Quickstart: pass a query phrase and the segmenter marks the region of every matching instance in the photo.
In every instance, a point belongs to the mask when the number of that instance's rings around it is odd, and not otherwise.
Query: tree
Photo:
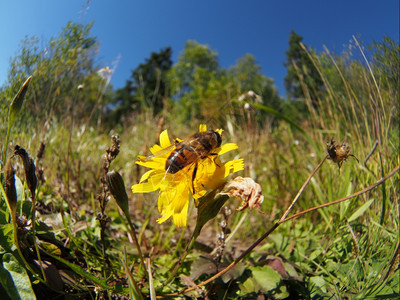
[[[171,87],[171,94],[173,99],[179,101],[180,116],[187,120],[191,120],[194,118],[201,118],[202,104],[204,100],[205,94],[211,82],[218,77],[219,66],[217,52],[213,51],[206,45],[202,45],[194,41],[189,41],[185,44],[185,48],[180,55],[176,64],[171,69],[168,76]]]
[[[172,51],[171,47],[167,47],[159,51],[158,53],[152,51],[150,58],[146,59],[144,63],[140,64],[132,73],[130,79],[126,81],[125,86],[116,92],[117,97],[116,98],[118,105],[115,112],[119,117],[134,110],[139,110],[142,106],[150,108],[153,110],[153,114],[155,115],[162,111],[163,109],[165,99],[169,96],[168,87],[168,82],[166,76],[172,65],[171,54],[172,56]]]
[[[267,79],[262,73],[261,67],[256,63],[256,60],[253,55],[249,54],[245,54],[244,56],[238,59],[236,65],[229,69],[229,73],[231,73],[238,84],[241,93],[251,90],[258,94],[261,94],[264,88],[267,83]]]
[[[260,100],[259,104],[270,107],[280,112],[282,100],[279,96],[276,88],[273,79],[269,78],[262,74],[262,68],[258,65],[254,56],[250,54],[247,54],[237,60],[237,64],[229,69],[229,73],[233,76],[233,80],[237,83],[238,90],[239,95],[246,95],[250,90],[261,97],[256,98]],[[260,124],[264,122],[271,117],[263,111],[257,111],[256,118]]]
[[[313,49],[308,49],[309,54],[300,46],[303,38],[292,30],[289,39],[289,48],[286,52],[287,62],[283,63],[287,68],[287,74],[284,80],[287,94],[289,100],[296,100],[308,97],[310,98],[314,106],[317,105],[321,90],[323,89],[323,82],[309,55],[314,53]]]
[[[89,116],[95,104],[99,98],[99,92],[105,83],[97,73],[98,68],[95,63],[95,58],[98,52],[98,44],[95,37],[89,36],[92,24],[84,25],[69,22],[58,37],[50,40],[43,48],[39,46],[39,40],[35,38],[28,38],[23,41],[18,55],[11,60],[10,68],[8,74],[7,83],[2,87],[0,101],[8,99],[14,95],[21,84],[28,76],[33,75],[23,108],[20,114],[22,120],[27,124],[31,121],[34,125],[39,120],[48,120],[52,118],[61,119],[67,115],[72,113],[77,119]]]

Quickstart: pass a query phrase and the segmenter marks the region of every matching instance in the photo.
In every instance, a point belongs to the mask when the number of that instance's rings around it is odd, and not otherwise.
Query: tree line
[[[135,67],[123,87],[115,90],[109,83],[110,74],[101,69],[97,56],[99,48],[98,40],[91,35],[92,24],[85,25],[69,22],[58,37],[52,39],[42,48],[39,39],[32,37],[24,40],[17,55],[11,59],[7,81],[0,89],[0,106],[5,112],[10,99],[27,76],[33,75],[22,118],[25,124],[32,124],[62,119],[66,117],[110,127],[122,122],[129,122],[130,118],[145,111],[153,116],[164,116],[173,115],[175,119],[183,122],[193,120],[224,119],[227,110],[234,116],[243,113],[243,103],[256,103],[295,120],[306,116],[310,109],[317,109],[326,96],[327,90],[327,77],[336,90],[344,92],[345,88],[339,74],[334,72],[335,65],[340,65],[344,72],[357,72],[357,68],[366,68],[361,63],[344,56],[334,55],[335,64],[331,62],[333,57],[325,53],[318,54],[315,50],[302,44],[302,37],[294,31],[290,33],[285,65],[288,73],[285,78],[286,100],[280,97],[272,79],[265,76],[253,55],[247,54],[237,60],[236,65],[227,69],[220,66],[217,53],[207,45],[203,45],[195,41],[187,41],[175,64],[171,58],[173,49],[168,46],[156,52],[152,52],[144,62]],[[398,45],[388,38],[382,42],[371,45],[373,67],[379,67],[380,72],[387,72],[386,78],[398,86]],[[255,111],[254,116],[259,125],[274,124],[277,115],[268,114],[263,111]]]

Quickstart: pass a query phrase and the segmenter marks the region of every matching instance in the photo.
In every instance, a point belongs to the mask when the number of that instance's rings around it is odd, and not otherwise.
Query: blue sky
[[[381,40],[386,35],[399,42],[399,0],[374,1],[370,0],[357,1],[289,0],[274,1],[260,0],[239,1],[233,0],[205,0],[201,1],[183,0],[157,0],[137,1],[131,0],[107,1],[103,0],[91,1],[9,0],[0,0],[0,86],[6,81],[10,57],[16,54],[22,39],[26,36],[37,36],[43,41],[43,45],[52,37],[56,37],[69,20],[85,24],[94,21],[92,33],[100,43],[100,51],[98,59],[102,67],[118,62],[111,83],[117,88],[122,87],[134,68],[153,53],[167,46],[172,46],[174,63],[188,40],[194,40],[210,46],[212,50],[217,51],[221,66],[227,68],[235,64],[237,59],[248,53],[253,54],[265,75],[274,79],[281,95],[285,95],[283,81],[286,74],[284,64],[290,31],[293,29],[304,38],[303,42],[321,53],[324,44],[333,52],[340,53],[350,41],[354,35],[365,44]]]

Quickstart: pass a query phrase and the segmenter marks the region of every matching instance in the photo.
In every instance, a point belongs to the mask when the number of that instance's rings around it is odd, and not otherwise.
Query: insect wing
[[[153,154],[150,155],[146,157],[147,156],[139,156],[139,161],[146,162],[147,162],[154,159],[155,158],[163,156],[169,157],[168,156],[176,147],[176,145],[171,145],[165,148],[163,148],[158,145],[154,145],[154,146],[150,148],[150,150]]]

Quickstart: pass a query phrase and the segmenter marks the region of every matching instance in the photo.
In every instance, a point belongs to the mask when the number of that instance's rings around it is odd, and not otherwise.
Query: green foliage
[[[302,47],[301,43],[303,38],[292,29],[289,39],[289,48],[286,54],[287,62],[284,64],[287,68],[287,74],[285,78],[285,84],[287,95],[290,100],[301,100],[305,98],[309,98],[312,99],[313,104],[316,105],[321,96],[320,93],[323,88],[323,82],[321,79],[320,75],[314,65],[310,56],[315,56],[315,53],[312,49],[306,50]]]
[[[0,270],[0,281],[2,286],[6,291],[10,299],[37,299],[33,290],[29,278],[29,277],[26,271],[20,264],[16,258],[10,253],[5,253],[0,255],[1,259]]]
[[[185,44],[185,48],[179,56],[178,61],[172,67],[168,75],[172,99],[179,99],[179,114],[182,119],[186,121],[195,118],[201,118],[201,112],[202,106],[206,106],[209,100],[206,96],[208,86],[216,84],[212,83],[219,78],[218,68],[219,68],[217,53],[213,51],[206,45],[202,45],[194,41],[189,41]],[[216,98],[214,102],[219,102]]]
[[[20,117],[24,121],[20,124],[26,126],[43,123],[53,118],[60,120],[71,114],[76,118],[81,119],[88,118],[98,99],[98,95],[105,83],[97,73],[98,68],[95,60],[98,50],[98,44],[95,38],[90,36],[91,23],[85,26],[69,22],[58,37],[51,39],[42,49],[37,38],[28,38],[23,41],[18,55],[11,60],[7,82],[0,91],[0,106],[4,107],[11,96],[16,94],[18,88],[27,77],[32,76],[30,92],[27,96],[27,103]]]
[[[119,201],[106,197],[104,216],[99,216],[99,187],[105,188],[100,167],[109,144],[109,132],[100,127],[88,128],[87,122],[95,104],[109,104],[109,97],[99,101],[98,94],[107,81],[100,78],[93,63],[97,43],[90,35],[90,27],[70,23],[58,39],[51,40],[48,55],[38,49],[38,41],[26,45],[12,64],[13,75],[1,91],[2,125],[8,123],[8,106],[29,73],[33,75],[28,91],[13,124],[10,143],[23,145],[32,155],[43,140],[46,145],[45,153],[35,159],[39,185],[34,193],[30,193],[23,167],[15,157],[18,231],[17,240],[3,192],[0,201],[0,291],[12,298],[54,298],[67,293],[67,297],[108,298],[129,295],[146,298],[152,290],[157,296],[165,296],[203,282],[233,262],[277,221],[315,166],[326,154],[326,142],[333,138],[339,142],[346,141],[359,162],[350,157],[338,172],[337,164],[326,161],[309,183],[292,211],[298,211],[341,198],[375,183],[398,165],[398,90],[395,72],[399,62],[398,46],[388,39],[372,45],[369,53],[357,43],[351,47],[373,60],[361,60],[348,51],[338,55],[329,53],[308,55],[325,86],[318,94],[318,107],[307,94],[302,102],[288,102],[279,98],[272,80],[264,76],[254,57],[247,55],[237,61],[237,65],[227,70],[219,67],[217,54],[207,46],[190,41],[178,60],[163,78],[167,90],[156,95],[170,95],[160,111],[166,123],[155,124],[152,110],[141,107],[130,125],[120,129],[121,152],[108,168],[118,171],[117,182],[109,178],[108,187]],[[395,174],[383,184],[353,199],[306,214],[282,224],[230,271],[202,286],[184,294],[188,297],[251,299],[264,296],[272,299],[297,298],[316,298],[355,299],[395,297],[399,292],[399,271],[397,267],[399,248],[399,175]],[[179,230],[169,223],[157,224],[156,195],[133,195],[123,187],[135,184],[145,171],[135,165],[135,158],[157,140],[157,131],[166,128],[189,135],[199,120],[212,119],[224,129],[223,143],[236,142],[245,161],[244,176],[250,176],[261,184],[265,200],[261,207],[264,214],[255,211],[236,212],[239,200],[221,198],[197,209],[199,221],[196,229],[196,217],[189,218],[188,228]],[[147,78],[140,87],[152,100],[158,70],[149,63],[160,58],[167,73],[168,53],[155,53],[137,69]],[[139,250],[131,242],[135,230],[144,255],[146,270],[142,266]],[[6,146],[6,128],[2,127],[1,145]],[[194,233],[195,238],[191,252],[185,252]],[[59,288],[50,278],[60,278],[63,286]],[[217,214],[222,205],[231,213]],[[42,131],[44,118],[51,123]],[[4,184],[4,170],[1,171],[1,188]],[[106,225],[104,230],[100,229],[100,218]],[[77,90],[77,85],[84,82],[84,89]],[[308,116],[297,114],[305,108]],[[33,102],[41,106],[41,110],[35,108]],[[77,80],[67,70],[77,75]],[[155,102],[147,102],[150,108]]]
[[[152,109],[154,116],[163,111],[164,104],[169,96],[168,85],[166,75],[172,65],[171,57],[172,53],[172,49],[169,47],[162,49],[158,53],[152,52],[150,58],[146,59],[145,63],[141,64],[134,70],[133,70],[130,78],[124,87],[116,91],[116,107],[112,112],[113,118],[118,121],[122,116],[126,116],[133,111],[138,112],[143,108]]]

